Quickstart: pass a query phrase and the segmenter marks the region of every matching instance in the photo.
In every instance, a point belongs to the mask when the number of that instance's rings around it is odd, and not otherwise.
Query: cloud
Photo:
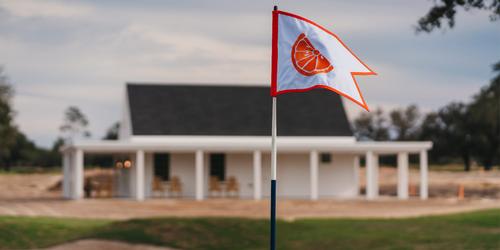
[[[5,10],[13,16],[21,18],[79,18],[88,16],[93,10],[90,6],[79,3],[48,0],[44,1],[32,0],[12,1],[4,0],[0,2],[0,8]]]
[[[269,81],[270,59],[271,7],[268,0],[245,1],[220,0],[216,1],[63,1],[0,1],[0,64],[4,64],[10,77],[15,84],[16,94],[14,105],[18,113],[16,120],[22,130],[41,144],[49,147],[57,135],[64,108],[70,105],[78,105],[89,117],[92,132],[98,137],[115,121],[120,118],[125,82],[184,82],[254,84],[267,85]],[[433,4],[425,1],[386,0],[382,1],[317,1],[295,1],[279,2],[280,9],[304,15],[334,31],[367,63],[380,74],[376,77],[359,77],[358,81],[369,106],[395,107],[415,103],[428,110],[437,108],[450,100],[465,100],[491,77],[488,65],[498,59],[494,52],[500,39],[497,27],[488,21],[486,14],[479,12],[460,14],[456,29],[445,33],[415,35],[412,26]],[[356,114],[357,109],[348,104],[349,113]]]

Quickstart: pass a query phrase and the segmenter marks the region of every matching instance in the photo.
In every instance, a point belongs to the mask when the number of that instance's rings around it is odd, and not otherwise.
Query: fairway
[[[105,239],[136,243],[173,247],[181,249],[268,249],[268,220],[254,219],[222,218],[157,218],[122,221],[25,217],[0,217],[0,249],[25,249],[51,246],[79,239]],[[496,209],[454,215],[401,219],[308,219],[293,221],[278,221],[278,249],[500,249],[500,210]]]

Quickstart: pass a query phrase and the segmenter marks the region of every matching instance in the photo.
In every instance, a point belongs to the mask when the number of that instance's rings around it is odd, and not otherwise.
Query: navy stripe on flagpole
[[[276,248],[276,180],[271,180],[271,224],[270,222],[271,228],[270,250],[275,250]]]

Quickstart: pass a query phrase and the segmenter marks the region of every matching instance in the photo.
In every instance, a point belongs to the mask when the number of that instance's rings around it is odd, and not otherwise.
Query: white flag
[[[280,11],[273,11],[272,65],[271,95],[275,96],[279,94],[291,92],[301,92],[316,88],[324,88],[335,92],[347,98],[368,110],[368,107],[362,95],[355,79],[355,75],[372,75],[376,74],[353,53],[334,33],[307,19],[291,13]]]

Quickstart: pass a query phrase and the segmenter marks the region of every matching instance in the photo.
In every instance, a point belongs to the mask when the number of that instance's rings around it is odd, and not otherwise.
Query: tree
[[[75,106],[71,106],[66,109],[64,114],[64,118],[63,125],[60,126],[60,131],[64,134],[63,138],[67,141],[73,141],[77,137],[90,137],[90,133],[87,129],[88,124],[89,124],[88,120],[85,115],[81,112],[79,108]]]
[[[494,71],[497,71],[497,76],[493,78],[490,84],[482,89],[474,98],[473,102],[470,105],[470,119],[474,126],[473,136],[474,146],[474,156],[482,163],[486,170],[490,169],[498,158],[500,154],[500,62],[494,66]]]
[[[433,148],[431,152],[431,157],[435,160],[439,160],[444,158],[459,157],[461,158],[464,164],[464,170],[469,172],[470,166],[472,145],[471,138],[471,134],[473,130],[473,126],[470,121],[469,116],[468,105],[461,103],[452,103],[440,109],[437,113],[431,113],[427,114],[422,123],[420,134],[420,139],[425,140],[431,140],[433,143]]]
[[[105,140],[117,140],[119,136],[120,123],[119,122],[115,122],[107,131],[104,137],[102,138]]]
[[[480,94],[476,96],[474,101],[470,106],[472,117],[476,127],[475,132],[473,136],[475,156],[482,162],[486,169],[490,169],[496,157],[498,159],[500,152],[499,146],[500,136],[500,96],[498,93],[500,90],[500,61],[493,65],[494,71],[498,72],[497,76],[493,79],[489,87],[483,88]],[[436,29],[444,28],[442,23],[445,22],[449,28],[453,28],[455,24],[455,17],[457,10],[462,9],[466,11],[474,9],[485,10],[490,12],[490,21],[498,21],[500,18],[500,0],[442,0],[435,1],[435,5],[431,8],[427,14],[419,19],[416,31],[429,33]],[[496,121],[496,125],[491,125]],[[492,114],[495,109],[495,114]]]
[[[35,156],[36,158],[37,153],[35,152],[37,149],[34,143],[27,138],[23,133],[19,132],[16,135],[15,143],[11,147],[10,161],[12,164],[23,165],[31,165],[34,161]]]
[[[17,129],[13,123],[14,112],[11,106],[11,100],[13,96],[13,90],[8,78],[4,73],[2,67],[0,67],[0,163],[2,163],[7,171],[10,170],[11,163],[12,146],[16,143],[16,139]]]
[[[377,108],[374,112],[368,113],[362,113],[359,117],[354,120],[354,134],[358,140],[365,140],[384,141],[389,139],[389,131],[387,121],[381,108]]]
[[[64,144],[64,139],[61,137],[57,137],[53,144],[52,149],[51,147],[51,151],[56,152],[58,152],[60,149]]]
[[[442,140],[444,139],[443,132],[445,126],[442,122],[439,116],[438,112],[431,112],[426,114],[422,122],[421,128],[421,132],[419,136],[419,140],[429,141],[433,141],[433,146],[429,153],[429,157],[432,162],[447,162],[442,160],[450,155],[450,148],[446,144],[446,140]]]
[[[420,117],[420,113],[416,105],[411,105],[404,109],[397,109],[390,112],[390,116],[391,126],[392,130],[396,133],[396,140],[400,141],[411,140],[417,138],[418,128],[418,121]]]
[[[443,21],[449,28],[453,28],[455,25],[455,16],[458,9],[462,9],[466,11],[473,9],[477,9],[491,11],[490,17],[491,21],[499,20],[500,16],[500,0],[441,0],[437,1],[434,1],[435,5],[429,10],[427,14],[419,19],[416,29],[417,32],[424,32],[428,33],[433,31],[434,29],[438,29],[443,28]]]

